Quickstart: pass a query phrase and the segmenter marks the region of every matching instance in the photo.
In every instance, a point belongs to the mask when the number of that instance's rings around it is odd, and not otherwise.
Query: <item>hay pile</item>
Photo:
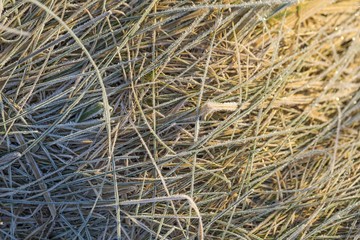
[[[356,0],[317,0],[298,3],[290,0],[236,1],[168,1],[26,0],[22,1],[0,0],[0,239],[358,239],[360,235],[360,33],[360,3]]]

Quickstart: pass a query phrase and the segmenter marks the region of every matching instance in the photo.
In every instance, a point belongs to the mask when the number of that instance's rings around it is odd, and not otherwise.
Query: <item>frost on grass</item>
[[[325,0],[303,1],[218,1],[209,3],[204,1],[37,1],[4,1],[0,2],[0,239],[293,239],[317,239],[321,238],[354,239],[359,238],[360,160],[359,150],[360,96],[360,43],[359,39],[360,9],[357,0],[329,1]]]

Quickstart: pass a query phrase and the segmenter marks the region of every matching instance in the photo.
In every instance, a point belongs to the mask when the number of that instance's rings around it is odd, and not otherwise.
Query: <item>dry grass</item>
[[[26,0],[22,1],[0,0],[0,239],[297,239],[360,239],[360,233],[360,3],[356,0],[317,0],[298,3],[290,0],[236,1],[166,1]]]

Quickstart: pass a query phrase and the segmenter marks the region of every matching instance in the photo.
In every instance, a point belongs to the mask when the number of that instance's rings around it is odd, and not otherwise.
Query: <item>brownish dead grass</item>
[[[360,90],[360,3],[356,0],[319,0],[300,2],[287,0],[239,1],[128,1],[31,0],[20,1],[0,0],[0,239],[297,239],[360,239]]]

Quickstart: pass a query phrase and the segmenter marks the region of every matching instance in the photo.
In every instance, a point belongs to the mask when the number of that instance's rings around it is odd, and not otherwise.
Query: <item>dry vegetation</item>
[[[298,3],[288,0],[247,1],[243,0],[210,1],[26,0],[0,0],[0,239],[276,239],[360,239],[360,4],[358,0],[317,0]]]

